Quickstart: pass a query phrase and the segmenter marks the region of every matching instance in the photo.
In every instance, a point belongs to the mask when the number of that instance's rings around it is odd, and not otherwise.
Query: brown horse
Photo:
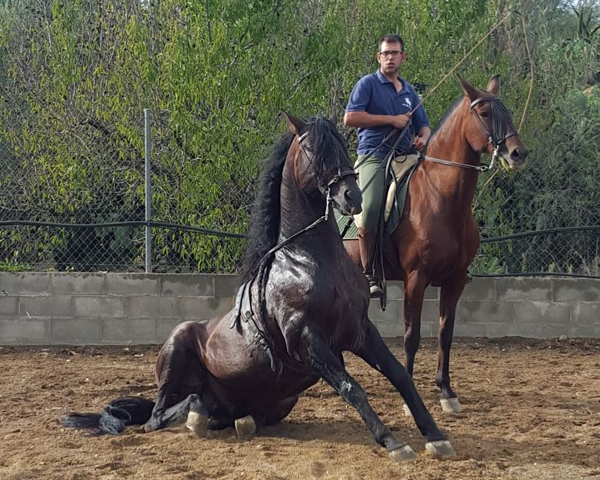
[[[487,91],[478,90],[460,79],[465,95],[448,112],[434,131],[428,144],[424,159],[412,176],[403,213],[398,227],[383,243],[385,279],[404,281],[404,344],[406,368],[412,378],[415,356],[420,343],[421,314],[425,289],[429,285],[441,286],[440,314],[438,340],[438,368],[436,382],[441,391],[442,408],[446,412],[459,412],[462,408],[450,385],[449,360],[457,303],[466,283],[468,267],[475,255],[479,245],[479,233],[471,207],[479,175],[482,153],[496,154],[503,157],[512,169],[524,168],[528,151],[518,135],[507,110],[497,96],[499,85],[498,75],[489,80]],[[344,245],[357,265],[361,264],[357,240],[347,240]]]
[[[345,370],[341,354],[344,350],[353,352],[387,377],[405,400],[421,433],[427,437],[427,449],[439,455],[453,455],[452,447],[439,430],[423,403],[409,375],[392,354],[367,316],[369,298],[367,281],[345,251],[333,215],[329,213],[331,204],[344,215],[360,213],[362,199],[343,139],[330,120],[315,117],[307,122],[288,116],[290,131],[276,147],[264,173],[243,272],[243,283],[234,309],[223,317],[204,322],[186,322],[176,327],[160,351],[156,365],[158,392],[156,403],[132,397],[112,401],[102,414],[71,414],[61,420],[64,426],[95,428],[106,433],[119,433],[126,425],[144,423],[146,432],[185,422],[199,436],[205,436],[207,429],[235,427],[241,437],[253,432],[259,427],[276,423],[286,417],[297,402],[299,394],[322,378],[356,409],[378,443],[385,447],[395,461],[409,460],[417,456],[411,448],[398,440],[373,411],[361,386]]]

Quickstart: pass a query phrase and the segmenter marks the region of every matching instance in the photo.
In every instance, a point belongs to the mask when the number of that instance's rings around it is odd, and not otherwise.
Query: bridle
[[[319,182],[326,194],[327,201],[328,205],[331,200],[330,189],[344,178],[348,176],[353,176],[356,178],[358,175],[352,167],[342,170],[340,163],[338,158],[337,167],[337,172],[327,183]],[[308,131],[298,137],[298,144],[301,151],[310,158],[308,149],[303,146],[302,143],[308,136]]]
[[[487,133],[490,142],[496,150],[504,141],[518,134],[508,110],[497,96],[486,96],[474,100],[470,105],[470,109],[476,116],[482,126]],[[487,127],[479,114],[475,108],[475,106],[482,103],[490,103],[491,107],[492,127],[491,132]],[[503,131],[503,119],[507,122],[508,126],[506,134]]]
[[[499,151],[502,144],[511,137],[519,135],[512,121],[510,113],[499,98],[494,95],[489,95],[474,100],[470,104],[470,110],[476,117],[487,134],[489,143],[493,146],[492,160],[489,165],[473,165],[439,159],[422,154],[419,154],[423,160],[432,162],[444,165],[476,170],[480,172],[484,172],[490,170],[495,167],[496,161],[499,157]],[[492,126],[490,131],[475,107],[479,104],[488,102],[491,104],[491,112]],[[504,131],[504,121],[507,124],[506,133]]]
[[[346,177],[351,176],[357,177],[356,173],[352,167],[342,170],[339,160],[338,161],[336,175],[326,183],[320,182],[321,185],[325,192],[326,200],[326,205],[324,214],[309,225],[300,230],[271,248],[263,257],[260,262],[260,264],[266,263],[272,254],[284,247],[301,235],[314,228],[320,224],[328,220],[330,213],[330,206],[332,202],[331,195],[331,188],[336,184]],[[301,144],[308,137],[308,131],[298,137],[298,143],[300,150],[311,159],[307,149]]]

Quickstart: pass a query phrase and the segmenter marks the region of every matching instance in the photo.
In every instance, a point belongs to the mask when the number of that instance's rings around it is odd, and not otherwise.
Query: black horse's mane
[[[250,225],[248,246],[245,253],[241,271],[242,284],[252,279],[258,268],[260,261],[266,252],[276,243],[279,234],[280,218],[280,191],[283,169],[289,148],[294,137],[293,133],[286,133],[277,142],[269,158],[263,165],[261,170],[260,185],[250,218]]]
[[[285,133],[276,144],[268,160],[264,163],[261,173],[260,187],[251,214],[248,246],[245,252],[240,274],[242,283],[249,282],[256,274],[263,256],[278,242],[281,219],[280,214],[280,195],[283,169],[287,155],[294,137],[293,133]],[[331,159],[335,159],[339,168],[341,159],[345,158],[349,166],[350,158],[343,138],[331,120],[323,117],[312,117],[307,120],[308,133],[311,143],[310,148],[314,155],[313,160],[316,173],[319,178],[331,167]]]
[[[344,139],[330,119],[323,117],[315,117],[308,120],[309,129],[307,134],[311,140],[315,166],[318,175],[321,179],[327,169],[331,168],[332,159],[336,162],[335,167],[340,168],[342,159],[344,159],[347,165],[351,164],[346,144]]]

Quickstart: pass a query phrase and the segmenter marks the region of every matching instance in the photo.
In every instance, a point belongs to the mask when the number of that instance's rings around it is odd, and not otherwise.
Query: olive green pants
[[[357,170],[359,187],[363,190],[362,217],[362,227],[377,232],[379,218],[381,213],[382,203],[384,201],[385,181],[385,168],[380,164],[384,161],[372,154],[365,162],[360,164],[367,155],[358,155],[356,165],[360,165]],[[367,189],[363,187],[368,184]]]

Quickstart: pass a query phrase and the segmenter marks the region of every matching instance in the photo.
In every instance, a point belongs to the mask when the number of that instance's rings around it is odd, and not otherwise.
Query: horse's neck
[[[479,172],[475,169],[444,165],[427,161],[423,166],[430,184],[435,189],[436,194],[444,198],[448,204],[470,211],[470,206],[475,193]],[[480,165],[481,154],[473,150],[466,140],[463,129],[464,125],[460,118],[448,118],[441,130],[433,138],[427,149],[427,156],[458,163],[472,165]]]
[[[292,167],[286,164],[284,168],[281,190],[280,237],[285,240],[316,221],[325,214],[326,202],[320,197],[316,198],[308,195],[303,191],[296,181]],[[305,250],[326,250],[330,243],[333,245],[337,243],[341,244],[338,231],[331,212],[328,220],[294,240],[294,245]]]

